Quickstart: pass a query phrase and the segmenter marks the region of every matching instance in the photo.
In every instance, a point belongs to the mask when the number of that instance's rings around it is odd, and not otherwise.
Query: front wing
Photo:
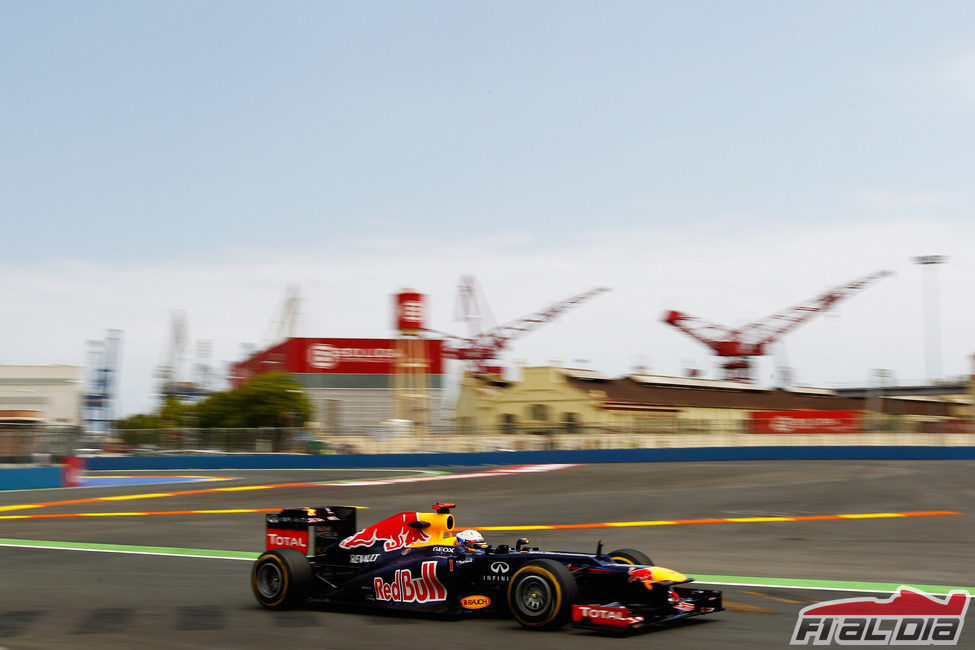
[[[576,628],[592,630],[601,632],[632,633],[667,625],[691,617],[716,612],[723,610],[721,591],[696,589],[683,587],[673,587],[671,591],[675,597],[669,602],[659,605],[623,603],[612,603],[604,605],[572,605],[572,625]]]

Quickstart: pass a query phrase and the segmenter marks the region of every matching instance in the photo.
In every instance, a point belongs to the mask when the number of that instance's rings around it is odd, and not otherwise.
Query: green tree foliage
[[[135,448],[145,445],[158,445],[160,441],[159,429],[162,425],[160,417],[156,415],[137,414],[121,420],[116,421],[115,426],[119,431],[122,442],[131,448]]]
[[[195,419],[195,406],[181,403],[175,396],[169,396],[166,399],[159,413],[159,419],[162,427],[173,428],[177,428],[185,426],[192,426]]]
[[[259,375],[243,386],[227,391],[215,393],[196,405],[184,404],[175,398],[167,398],[157,415],[136,415],[116,422],[117,428],[125,430],[167,428],[217,428],[300,427],[311,417],[312,407],[301,386],[284,373],[270,373]]]
[[[234,428],[242,428],[246,426],[243,411],[244,406],[240,397],[239,388],[231,391],[215,393],[199,404],[197,408],[198,419],[198,426],[205,428],[215,428],[219,427]]]
[[[230,391],[238,411],[236,415],[243,421],[239,426],[250,427],[291,427],[302,426],[312,413],[311,403],[305,395],[302,387],[284,373],[270,373],[259,375],[240,388]]]
[[[123,419],[117,420],[115,423],[116,428],[120,430],[129,430],[152,429],[160,428],[162,426],[158,415],[137,414]]]

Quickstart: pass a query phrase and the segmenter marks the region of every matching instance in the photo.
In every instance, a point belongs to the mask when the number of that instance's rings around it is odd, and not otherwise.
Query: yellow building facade
[[[614,379],[592,370],[547,367],[523,367],[519,380],[510,380],[494,375],[468,373],[463,378],[456,407],[456,424],[459,432],[542,433],[570,433],[598,429],[605,432],[656,433],[691,432],[747,432],[755,411],[842,411],[875,414],[863,421],[877,422],[877,412],[889,423],[885,426],[921,430],[918,423],[970,417],[970,402],[967,409],[956,400],[936,397],[909,397],[887,398],[842,396],[829,389],[805,388],[767,388],[741,382],[649,375],[633,375]]]

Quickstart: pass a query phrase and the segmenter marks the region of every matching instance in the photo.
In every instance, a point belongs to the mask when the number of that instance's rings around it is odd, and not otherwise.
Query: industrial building
[[[432,331],[426,325],[425,295],[408,289],[393,295],[395,337],[390,339],[324,338],[301,338],[289,337],[231,366],[231,385],[240,386],[255,375],[272,372],[284,372],[301,385],[312,403],[315,417],[311,425],[327,433],[338,432],[373,431],[382,427],[391,428],[393,432],[423,432],[453,423],[442,420],[442,413],[452,410],[444,403],[446,359],[460,360],[480,370],[497,369],[492,364],[510,341],[531,331],[605,290],[599,287],[552,304],[539,312],[484,330],[483,301],[471,277],[464,277],[460,286],[459,305],[465,320],[476,325],[467,338]]]
[[[81,429],[83,396],[82,371],[80,367],[63,365],[37,366],[0,365],[0,462],[21,462],[28,458],[44,463],[54,455],[61,456],[68,454]]]
[[[444,395],[444,366],[441,340],[416,339],[290,338],[233,365],[231,381],[237,387],[256,375],[271,372],[284,372],[303,388],[314,409],[316,425],[328,432],[370,429],[393,420],[432,425]]]
[[[397,430],[522,433],[543,432],[624,431],[637,433],[706,432],[751,433],[815,432],[854,433],[867,431],[930,432],[971,431],[973,393],[970,381],[919,387],[880,387],[846,390],[818,388],[768,388],[749,382],[750,358],[765,355],[767,345],[805,321],[888,274],[882,271],[830,290],[739,330],[730,330],[672,311],[664,320],[707,345],[725,361],[726,378],[721,380],[637,374],[614,378],[593,370],[552,367],[522,368],[519,379],[505,379],[495,361],[509,342],[606,290],[593,289],[506,324],[483,329],[486,310],[472,277],[462,278],[457,309],[473,327],[467,338],[426,329],[424,296],[408,289],[394,296],[396,338],[388,339],[288,338],[249,357],[232,368],[232,384],[239,385],[258,374],[278,371],[288,373],[310,397],[316,415],[311,425],[326,433],[353,433],[396,425]],[[456,405],[443,405],[447,359],[465,362]],[[439,413],[455,411],[441,422]]]
[[[645,433],[709,432],[756,433],[820,432],[855,433],[870,430],[913,432],[971,432],[975,394],[972,381],[941,386],[940,394],[895,394],[890,390],[843,391],[815,388],[768,388],[745,382],[636,374],[615,379],[594,371],[553,367],[525,367],[519,380],[506,380],[495,374],[468,373],[463,380],[457,405],[456,418],[459,431],[498,431],[504,433],[579,432],[593,430]]]
[[[64,365],[34,366],[0,365],[0,422],[7,424],[12,423],[81,426],[83,396],[82,373],[81,367]]]

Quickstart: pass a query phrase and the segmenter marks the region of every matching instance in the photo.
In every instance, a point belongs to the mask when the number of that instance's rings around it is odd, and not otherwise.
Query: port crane
[[[891,271],[880,271],[829,290],[813,298],[737,329],[732,329],[677,311],[667,311],[662,320],[709,347],[715,355],[727,359],[722,364],[725,379],[752,382],[752,365],[751,358],[765,355],[767,346],[817,314],[830,310],[840,301],[854,294],[880,278],[890,275]]]
[[[498,326],[493,326],[493,319],[473,276],[466,275],[461,278],[456,306],[456,316],[467,322],[469,336],[463,337],[427,329],[427,332],[442,338],[443,342],[442,355],[447,358],[469,361],[477,372],[498,371],[493,364],[511,341],[528,333],[557,318],[567,311],[610,289],[603,287],[597,287],[552,304],[537,312]]]

